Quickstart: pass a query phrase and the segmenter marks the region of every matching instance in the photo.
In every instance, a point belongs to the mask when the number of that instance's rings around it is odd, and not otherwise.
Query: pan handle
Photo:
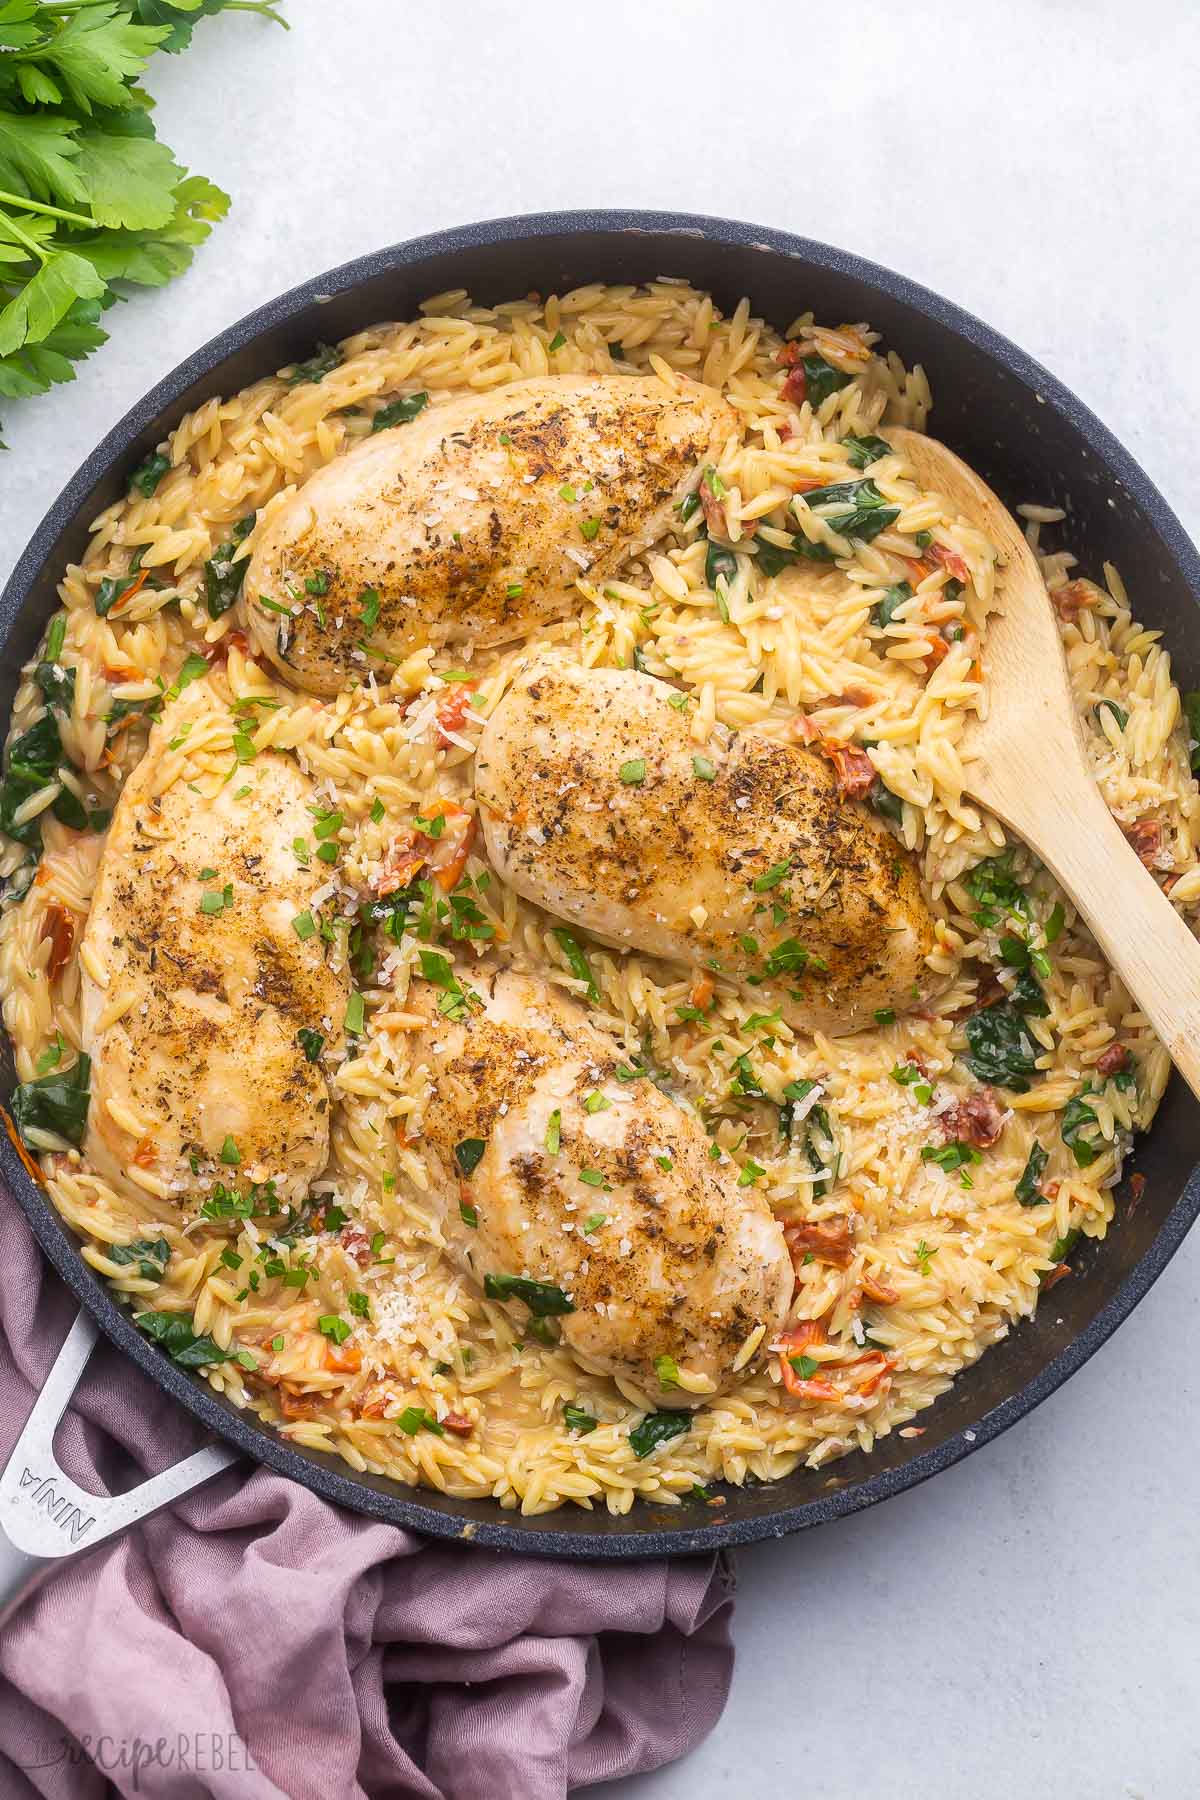
[[[207,1446],[124,1494],[110,1497],[93,1495],[74,1482],[59,1466],[54,1451],[54,1435],[98,1337],[98,1328],[86,1310],[79,1311],[0,1478],[0,1624],[4,1623],[22,1599],[64,1560],[89,1551],[228,1468],[239,1456],[234,1448],[220,1443]]]

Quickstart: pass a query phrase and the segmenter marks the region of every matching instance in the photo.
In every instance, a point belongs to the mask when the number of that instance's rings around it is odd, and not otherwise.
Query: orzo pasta
[[[57,1207],[83,1240],[83,1254],[173,1352],[298,1443],[339,1453],[351,1466],[522,1509],[704,1500],[710,1481],[770,1480],[903,1429],[971,1362],[1031,1312],[1080,1233],[1103,1237],[1132,1131],[1148,1126],[1169,1073],[1166,1055],[1049,876],[964,797],[958,746],[964,718],[984,696],[996,557],[989,543],[913,483],[878,431],[925,424],[931,393],[862,323],[825,328],[803,315],[782,339],[743,303],[725,319],[707,295],[668,280],[481,309],[456,292],[188,416],[96,525],[83,564],[66,569],[48,641],[17,693],[1,812],[8,897],[0,925],[0,989],[21,1083],[16,1112]],[[570,932],[499,879],[473,830],[479,734],[534,652],[548,649],[582,669],[635,667],[683,695],[699,780],[735,731],[818,746],[917,861],[936,926],[930,999],[840,1038],[796,1029],[742,987]],[[539,976],[581,1002],[627,1058],[704,1123],[714,1160],[765,1199],[784,1227],[796,1274],[786,1330],[744,1346],[737,1383],[685,1413],[686,1370],[663,1366],[661,1410],[563,1348],[553,1319],[486,1293],[448,1254],[422,1133],[430,1076],[413,1052],[433,947],[462,970],[477,958]],[[663,538],[599,583],[581,553],[573,613],[500,648],[419,646],[314,699],[250,653],[242,574],[265,528],[309,476],[386,427],[529,375],[688,375],[725,395],[737,423]],[[311,829],[300,849],[329,961],[352,995],[345,1020],[313,1020],[308,1049],[330,1084],[330,1160],[306,1193],[259,1205],[236,1166],[185,1191],[108,1180],[82,1156],[81,986],[104,987],[104,1023],[133,1003],[79,956],[111,811],[159,713],[188,727],[162,755],[209,805],[250,792],[257,757],[284,751],[316,785]],[[1060,513],[1024,508],[1057,610],[1097,778],[1117,819],[1185,914],[1200,900],[1190,736],[1159,635],[1137,625],[1115,569],[1082,579],[1057,541]],[[408,912],[362,910],[414,842]],[[234,904],[216,867],[206,871],[198,911]]]

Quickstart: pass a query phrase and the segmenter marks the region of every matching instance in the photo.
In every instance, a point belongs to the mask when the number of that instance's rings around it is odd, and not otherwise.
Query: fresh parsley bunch
[[[189,175],[155,136],[150,97],[136,84],[154,50],[183,51],[199,18],[226,10],[256,12],[285,23],[265,0],[0,0],[0,397],[25,398],[74,377],[73,364],[107,341],[100,317],[129,284],[161,286],[188,266],[194,250],[228,209],[229,196],[203,177]]]

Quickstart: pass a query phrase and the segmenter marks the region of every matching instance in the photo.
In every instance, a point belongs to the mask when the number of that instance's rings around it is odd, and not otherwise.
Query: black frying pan
[[[826,246],[768,229],[693,215],[605,212],[528,216],[465,227],[365,256],[274,300],[214,339],[151,391],[93,452],[50,509],[0,599],[0,720],[7,720],[22,663],[33,654],[53,609],[62,566],[84,554],[90,519],[122,494],[128,472],[192,409],[376,321],[406,318],[433,293],[462,286],[483,304],[600,281],[637,283],[666,273],[711,290],[726,311],[747,293],[755,310],[781,329],[806,307],[828,322],[867,319],[905,359],[925,365],[936,397],[935,428],[1010,504],[1028,498],[1066,508],[1068,538],[1089,575],[1110,559],[1132,578],[1138,616],[1164,630],[1182,686],[1200,686],[1200,559],[1165,501],[1131,457],[1081,403],[1015,346],[946,300],[880,267]],[[822,1472],[799,1470],[776,1484],[724,1489],[725,1506],[638,1507],[626,1518],[569,1508],[528,1519],[485,1501],[460,1501],[353,1471],[336,1458],[298,1448],[173,1364],[140,1333],[78,1254],[77,1244],[7,1142],[0,1143],[0,1168],[51,1262],[105,1334],[223,1440],[341,1505],[434,1535],[546,1556],[620,1558],[675,1555],[777,1536],[852,1512],[919,1483],[995,1437],[1049,1395],[1096,1351],[1155,1281],[1200,1210],[1200,1170],[1193,1170],[1193,1147],[1200,1139],[1200,1106],[1176,1077],[1133,1161],[1147,1182],[1141,1205],[1131,1209],[1127,1184],[1118,1195],[1116,1219],[1103,1244],[1084,1240],[1054,1301],[985,1355],[922,1419],[922,1439],[886,1438],[870,1457],[855,1453]],[[77,1529],[63,1489],[37,1485],[35,1468],[26,1492],[39,1491],[42,1510],[68,1538]],[[6,1046],[5,1094],[15,1079]]]

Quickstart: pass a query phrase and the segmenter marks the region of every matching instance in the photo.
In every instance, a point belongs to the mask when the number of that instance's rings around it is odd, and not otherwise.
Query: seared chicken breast
[[[576,667],[549,655],[536,660],[503,699],[483,732],[476,763],[476,786],[488,854],[505,881],[535,903],[613,943],[717,972],[753,989],[800,1029],[848,1032],[869,1023],[876,1009],[909,1007],[938,985],[926,963],[935,931],[912,861],[874,814],[842,793],[832,768],[818,754],[746,731],[700,747],[668,684],[640,673]]]
[[[558,376],[529,379],[425,409],[415,420],[381,432],[312,476],[264,527],[245,578],[243,603],[253,641],[291,684],[329,696],[425,643],[500,644],[570,612],[577,603],[574,585],[582,574],[600,581],[667,530],[674,505],[701,462],[737,424],[730,408],[711,390],[685,381],[676,392],[655,377]]]
[[[340,1042],[348,994],[347,976],[331,970],[317,925],[304,937],[296,926],[328,872],[323,864],[300,867],[292,843],[312,832],[314,790],[292,757],[263,752],[208,799],[195,790],[186,744],[214,706],[206,684],[198,683],[167,711],[120,796],[106,842],[81,950],[83,1050],[92,1057],[91,1098],[85,1153],[92,1167],[115,1186],[167,1198],[241,1182],[274,1180],[280,1200],[299,1199],[328,1160],[329,1088],[319,1061],[309,1061],[298,1032],[316,1032],[332,1047]]]
[[[559,1317],[562,1341],[596,1371],[616,1376],[624,1389],[657,1405],[688,1407],[731,1384],[738,1355],[754,1333],[768,1343],[783,1321],[793,1288],[793,1272],[781,1228],[758,1193],[738,1187],[732,1163],[714,1164],[703,1127],[646,1078],[618,1078],[626,1066],[617,1045],[570,999],[538,979],[503,971],[463,978],[469,994],[445,1017],[431,988],[414,1002],[430,1014],[430,1027],[414,1040],[413,1057],[429,1074],[422,1146],[453,1253],[493,1297],[535,1315]],[[696,1389],[663,1385],[672,1361]]]

